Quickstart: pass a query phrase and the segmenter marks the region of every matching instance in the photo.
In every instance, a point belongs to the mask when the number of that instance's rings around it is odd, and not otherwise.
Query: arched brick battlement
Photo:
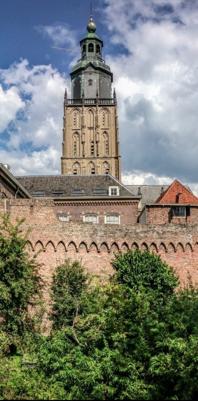
[[[69,242],[67,246],[66,245],[67,252],[78,252],[78,247],[74,241],[70,241],[72,242]]]
[[[185,248],[183,244],[179,242],[176,247],[176,252],[184,252],[185,250]]]
[[[167,247],[162,241],[159,246],[159,253],[167,253]]]
[[[122,242],[121,248],[120,248],[122,252],[127,252],[129,250],[129,246],[128,243],[124,242],[123,244]]]
[[[145,242],[141,243],[133,242],[130,248],[129,242],[124,242],[120,245],[116,242],[109,243],[107,242],[91,242],[89,246],[85,241],[79,243],[79,246],[75,241],[71,241],[67,244],[63,241],[57,242],[57,246],[51,239],[45,244],[40,240],[36,241],[34,245],[29,239],[27,242],[27,249],[33,252],[53,250],[55,252],[61,251],[66,253],[71,251],[76,253],[81,252],[85,253],[94,252],[98,253],[102,252],[111,253],[115,253],[129,250],[130,249],[134,250],[139,249],[143,251],[148,251],[156,253],[167,253],[169,254],[182,252],[184,253],[188,252],[192,253],[198,249],[198,242],[195,243],[194,246],[190,243],[183,244],[179,242],[175,244],[172,242],[165,243],[161,242],[158,244],[154,242],[149,244]]]
[[[104,243],[101,243],[100,248],[100,252],[102,252],[109,253],[110,251],[108,244],[106,242],[102,242]]]
[[[65,252],[66,254],[67,249],[66,251],[66,246],[64,242],[62,241],[58,242],[58,243],[56,247],[57,252]]]
[[[155,243],[151,243],[151,245],[149,247],[149,251],[153,253],[158,253],[158,248],[156,244]]]
[[[143,251],[148,251],[149,248],[147,244],[145,242],[141,244],[140,249]]]
[[[47,242],[45,248],[46,251],[50,251],[48,250],[56,252],[57,249],[56,248],[53,242],[53,240],[52,242],[51,240]]]
[[[45,251],[45,248],[42,241],[38,240],[35,244],[33,248],[35,252],[44,251]]]
[[[82,242],[80,243],[78,248],[79,252],[84,253],[88,252],[88,245],[84,242]]]

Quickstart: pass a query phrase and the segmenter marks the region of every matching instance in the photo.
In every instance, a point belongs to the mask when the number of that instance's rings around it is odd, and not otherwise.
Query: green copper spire
[[[85,98],[112,98],[111,88],[111,84],[113,80],[113,75],[110,70],[109,66],[105,64],[102,55],[103,41],[97,36],[96,31],[96,24],[92,16],[90,16],[87,27],[87,33],[85,37],[80,41],[81,53],[81,57],[76,64],[72,69],[71,73],[72,85],[72,96],[74,99],[78,99],[82,98],[82,94],[84,93]]]

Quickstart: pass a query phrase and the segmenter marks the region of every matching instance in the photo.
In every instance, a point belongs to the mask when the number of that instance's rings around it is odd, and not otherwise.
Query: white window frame
[[[120,225],[120,215],[115,213],[116,214],[113,213],[105,215],[105,224],[113,224]],[[110,217],[116,217],[118,219],[115,223],[115,220],[114,222],[110,222],[109,223],[108,218],[112,218]]]
[[[110,186],[109,189],[109,196],[119,196],[120,194],[120,188],[117,186]],[[112,191],[115,191],[116,189],[116,194],[112,194]]]
[[[84,223],[93,224],[98,224],[99,222],[99,216],[95,213],[85,213],[83,216],[83,221]],[[97,220],[93,221],[92,221],[90,220],[91,221],[86,221],[86,220],[89,216],[89,218],[93,217]]]
[[[64,213],[60,214],[62,213],[58,214],[58,218],[60,222],[66,223],[70,222],[70,215],[66,213]]]

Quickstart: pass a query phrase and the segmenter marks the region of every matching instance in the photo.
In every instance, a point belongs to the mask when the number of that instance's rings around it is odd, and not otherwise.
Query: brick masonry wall
[[[12,220],[25,217],[25,221],[23,224],[24,231],[30,229],[28,245],[28,249],[31,255],[38,253],[38,260],[41,264],[40,270],[47,289],[52,279],[56,266],[63,262],[67,258],[80,260],[90,273],[101,276],[103,278],[108,277],[112,272],[111,262],[114,254],[120,251],[125,251],[129,249],[145,249],[158,254],[173,268],[179,276],[182,285],[187,283],[189,275],[193,283],[198,283],[198,225],[176,225],[172,224],[166,225],[145,225],[137,224],[115,225],[109,225],[99,224],[95,225],[82,223],[66,223],[60,222],[57,218],[53,201],[49,200],[9,200],[8,202],[0,201],[0,212],[9,211]]]
[[[146,211],[144,211],[146,214],[146,223],[149,224],[167,224],[169,221],[169,217],[171,210],[171,206],[167,206],[165,205],[161,206],[157,205],[159,206],[151,206],[153,207],[148,206],[146,207]],[[186,224],[184,223],[193,224],[198,224],[198,205],[190,207],[190,215],[185,217],[174,217],[171,219],[171,223],[176,224]]]

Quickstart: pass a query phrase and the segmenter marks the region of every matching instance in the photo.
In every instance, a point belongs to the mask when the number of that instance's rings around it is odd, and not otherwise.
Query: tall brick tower
[[[61,163],[61,171],[63,175],[73,174],[80,175],[103,174],[110,174],[120,180],[120,163],[118,133],[118,122],[116,94],[112,92],[113,75],[108,65],[106,65],[102,57],[103,41],[96,35],[96,25],[92,17],[90,17],[87,28],[87,36],[80,42],[81,52],[81,58],[73,68],[71,74],[72,95],[70,100],[65,92],[64,109],[63,143]]]

